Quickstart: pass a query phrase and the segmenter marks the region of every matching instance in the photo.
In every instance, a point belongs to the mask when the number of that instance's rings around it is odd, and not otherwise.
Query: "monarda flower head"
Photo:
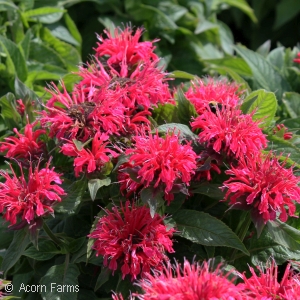
[[[168,258],[164,252],[174,252],[172,246],[172,236],[174,229],[167,229],[163,222],[163,218],[156,213],[152,219],[149,209],[146,206],[138,207],[134,204],[130,204],[128,200],[123,207],[113,207],[111,211],[105,210],[107,215],[99,219],[95,229],[88,237],[95,239],[93,247],[97,256],[102,255],[104,259],[104,266],[108,266],[113,272],[120,268],[124,279],[127,274],[133,280],[140,276],[144,276],[145,272],[150,272],[150,269],[161,270],[164,262],[168,261]]]
[[[223,272],[220,265],[219,265],[215,271],[211,270],[209,262],[205,262],[201,265],[196,263],[190,264],[186,259],[182,269],[178,263],[174,266],[169,265],[165,267],[162,272],[157,272],[153,275],[148,273],[139,283],[144,292],[143,294],[137,294],[136,296],[141,300],[160,300],[164,299],[193,300],[244,300],[240,294],[242,287],[235,286],[233,282],[228,279],[229,273]]]
[[[268,155],[258,154],[254,154],[240,160],[238,167],[234,167],[224,172],[231,177],[223,183],[223,189],[228,190],[224,199],[229,199],[229,203],[235,207],[252,211],[252,216],[262,219],[265,223],[270,220],[275,220],[277,213],[282,222],[286,222],[289,215],[295,217],[296,208],[295,201],[300,203],[300,189],[298,186],[300,179],[293,174],[293,168],[285,168],[286,162],[280,163],[271,151]]]
[[[17,136],[13,136],[5,138],[5,141],[0,143],[0,152],[4,152],[7,151],[5,157],[12,159],[15,159],[26,164],[30,161],[39,160],[41,156],[45,151],[45,143],[39,137],[47,132],[45,130],[41,129],[34,130],[35,123],[25,125],[24,134],[18,132],[18,131],[15,127],[14,130]]]
[[[271,300],[275,299],[282,300],[294,300],[299,299],[300,285],[300,276],[296,274],[290,269],[292,265],[288,264],[280,282],[278,280],[278,267],[274,260],[268,262],[266,267],[259,266],[257,267],[259,274],[257,275],[252,267],[249,267],[251,275],[248,279],[245,274],[240,274],[244,282],[237,285],[242,288],[243,292],[244,299],[251,300],[251,299],[264,300]]]
[[[130,27],[126,27],[123,31],[119,28],[115,29],[113,34],[106,30],[104,32],[108,38],[103,38],[102,36],[98,36],[99,43],[96,49],[96,57],[102,57],[107,58],[107,64],[118,70],[123,63],[128,65],[130,69],[133,69],[134,65],[141,63],[153,61],[159,60],[158,59],[157,55],[153,52],[155,48],[153,45],[153,43],[159,40],[140,42],[139,41],[144,30],[138,27],[134,33],[133,29]]]
[[[199,79],[192,81],[191,86],[185,94],[186,98],[193,104],[198,114],[201,114],[209,108],[209,104],[216,106],[221,106],[234,107],[238,105],[240,98],[239,99],[240,94],[239,90],[239,85],[235,83],[230,83],[223,79],[206,78],[208,79]]]
[[[201,115],[196,118],[191,124],[193,130],[200,129],[199,140],[202,143],[206,143],[207,147],[211,147],[218,153],[223,153],[230,157],[238,159],[242,156],[258,152],[267,146],[267,141],[265,136],[262,132],[258,125],[258,122],[252,120],[252,115],[246,115],[242,114],[241,110],[228,107],[222,107],[221,109],[217,109],[215,113],[209,110],[207,110]]]
[[[78,177],[82,172],[86,173],[101,172],[106,163],[110,162],[111,158],[116,158],[119,154],[105,146],[110,144],[108,135],[97,132],[95,136],[92,141],[91,149],[87,149],[83,148],[82,149],[78,149],[74,142],[65,144],[61,147],[61,151],[64,155],[69,156],[75,157],[74,162],[74,166],[75,176]]]
[[[17,219],[26,220],[28,224],[32,223],[36,217],[41,217],[54,212],[52,206],[61,200],[60,196],[65,195],[64,190],[59,185],[62,183],[61,174],[55,173],[54,168],[50,169],[48,161],[46,166],[39,170],[39,166],[33,168],[31,164],[26,177],[20,164],[19,164],[21,175],[20,177],[16,175],[11,165],[12,176],[8,172],[0,171],[0,175],[5,179],[5,182],[0,182],[0,213],[2,213],[4,218],[13,225],[17,223]]]
[[[173,133],[167,133],[164,139],[157,134],[142,135],[133,137],[134,142],[134,148],[126,150],[125,154],[129,156],[129,162],[121,166],[119,171],[128,175],[127,179],[123,180],[121,183],[121,189],[130,193],[132,188],[146,188],[150,186],[156,189],[160,188],[165,194],[165,198],[169,203],[173,198],[173,188],[178,189],[178,186],[189,185],[192,176],[195,172],[197,166],[196,162],[197,156],[189,144],[182,145],[179,140],[179,137]],[[137,185],[133,181],[133,173],[136,178]]]

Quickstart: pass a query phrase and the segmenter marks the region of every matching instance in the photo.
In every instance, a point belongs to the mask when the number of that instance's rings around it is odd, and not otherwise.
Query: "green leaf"
[[[257,48],[256,52],[263,56],[263,57],[267,57],[268,53],[269,54],[271,46],[271,40],[267,40],[267,41],[262,44],[262,45]]]
[[[155,108],[154,109],[152,113],[152,117],[157,123],[158,124],[162,124],[179,121],[179,120],[177,117],[177,113],[178,109],[175,105],[171,104],[163,104],[165,105],[157,104],[159,105]]]
[[[38,100],[38,96],[22,82],[21,82],[17,76],[16,76],[14,84],[15,92],[17,98],[20,98],[24,100],[28,98],[28,99],[33,100]]]
[[[214,199],[219,200],[223,200],[224,198],[224,193],[221,191],[220,186],[221,185],[215,184],[202,183],[201,185],[191,188],[191,193],[196,194],[202,194]]]
[[[287,92],[283,94],[283,98],[282,100],[285,107],[291,118],[295,118],[300,117],[300,94],[293,92]]]
[[[244,101],[241,108],[244,114],[248,114],[254,111],[253,120],[261,120],[262,122],[260,126],[267,127],[271,124],[274,119],[276,113],[277,107],[277,101],[274,93],[263,90],[256,90],[249,94],[247,98]]]
[[[236,46],[234,47],[237,52],[247,63],[252,71],[256,86],[273,92],[276,94],[277,99],[281,100],[283,92],[288,91],[291,89],[289,84],[281,75],[264,57],[257,53],[242,46]]]
[[[149,205],[150,210],[150,214],[152,218],[153,218],[159,206],[160,207],[162,205],[163,201],[164,201],[162,197],[161,192],[157,192],[155,193],[153,188],[152,187],[148,187],[143,189],[140,194],[141,199],[143,202],[144,203]]]
[[[41,277],[40,284],[47,286],[42,290],[41,295],[43,299],[52,300],[77,300],[77,295],[79,291],[78,278],[80,272],[78,268],[75,264],[68,264],[64,263],[66,264],[52,266],[42,278]]]
[[[45,24],[51,24],[56,22],[61,19],[65,10],[61,8],[55,7],[40,7],[42,8],[38,8],[26,11],[22,13],[23,17],[30,20],[38,21]]]
[[[46,28],[42,27],[44,28],[41,28],[40,33],[41,40],[54,50],[63,60],[69,71],[77,71],[77,65],[81,62],[81,58],[77,50],[72,46],[62,41],[61,41],[52,35],[50,30]]]
[[[278,220],[274,220],[276,221],[269,221],[267,224],[268,230],[275,242],[282,246],[286,247],[292,250],[300,250],[300,231],[290,226],[289,225]]]
[[[231,6],[235,7],[239,9],[249,16],[249,17],[253,22],[257,23],[258,21],[255,15],[253,10],[249,5],[246,0],[218,0],[220,4],[221,3],[225,3]]]
[[[76,26],[75,22],[72,20],[68,13],[65,13],[64,16],[64,20],[67,27],[72,36],[77,42],[80,47],[81,47],[82,43],[82,38],[80,33]]]
[[[195,108],[191,102],[187,100],[182,90],[180,89],[178,89],[175,97],[178,102],[178,112],[177,112],[179,120],[184,124],[190,126],[190,124],[192,117],[196,117],[197,115]]]
[[[27,77],[27,68],[26,64],[25,59],[22,52],[18,46],[10,40],[5,37],[0,35],[0,45],[5,53],[7,62],[11,75],[15,75],[15,74],[23,81],[25,81]]]
[[[158,130],[158,132],[169,133],[167,132],[173,133],[173,131],[175,135],[180,135],[178,136],[182,139],[193,140],[198,140],[198,135],[194,134],[187,125],[185,125],[177,123],[166,123],[168,124],[161,125],[157,127],[157,128],[152,131],[156,132],[154,131]]]
[[[1,266],[1,270],[5,273],[15,265],[19,260],[27,246],[30,242],[29,235],[26,229],[26,228],[21,230],[15,231],[13,240],[6,252]]]
[[[101,286],[109,280],[111,274],[111,270],[107,268],[102,268],[100,273],[97,279],[97,281],[95,285],[94,291],[96,292]]]
[[[16,106],[16,101],[15,96],[11,93],[7,93],[7,94],[0,98],[1,114],[1,115],[4,120],[7,127],[12,130],[14,128],[18,128],[21,117],[17,111]]]
[[[97,191],[103,186],[109,186],[111,183],[111,179],[108,177],[104,179],[92,179],[88,181],[88,186],[91,198],[94,201],[96,197]]]
[[[39,250],[38,250],[32,245],[22,254],[33,259],[40,261],[48,260],[50,259],[60,252],[55,245],[51,240],[39,240],[38,244]]]
[[[180,236],[181,236],[195,243],[207,246],[222,246],[234,248],[239,250],[248,255],[249,253],[242,242],[240,241],[238,237],[226,224],[214,217],[206,213],[198,211],[184,209],[174,214],[173,218],[176,222],[177,228],[180,232]]]
[[[300,149],[289,140],[284,140],[284,139],[274,135],[268,135],[269,144],[268,149],[275,151],[277,155],[283,154],[284,155],[289,155],[288,159],[285,158],[287,157],[282,157],[282,160],[287,160],[287,165],[291,165],[296,164],[297,167],[300,168]]]
[[[283,0],[285,1],[280,1],[276,3],[276,14],[275,23],[273,27],[275,31],[291,20],[300,12],[300,8],[299,3],[297,0]]]
[[[226,58],[214,59],[209,59],[204,61],[208,63],[208,64],[218,66],[223,68],[226,67],[226,69],[229,69],[237,73],[238,74],[245,76],[252,76],[252,72],[250,68],[246,62],[241,58],[233,57],[224,57]]]
[[[218,28],[218,25],[215,23],[213,23],[207,20],[203,19],[199,22],[198,23],[194,32],[196,35],[201,33],[207,30],[213,29],[214,28]]]
[[[182,79],[186,79],[193,80],[195,77],[195,75],[182,71],[177,70],[175,71],[171,72],[173,73],[168,74],[168,77],[173,78]]]
[[[30,43],[31,38],[32,34],[32,33],[31,29],[28,29],[23,39],[20,43],[21,47],[22,47],[25,59],[28,60],[29,55]]]
[[[80,46],[80,45],[77,41],[70,33],[66,27],[56,23],[47,26],[53,36],[59,39],[75,46]]]
[[[66,179],[63,185],[63,187],[67,194],[66,198],[63,198],[61,202],[57,204],[56,204],[54,208],[56,213],[72,214],[75,213],[76,209],[81,202],[86,189],[86,184],[84,181],[80,180],[73,183],[65,188],[66,183]]]

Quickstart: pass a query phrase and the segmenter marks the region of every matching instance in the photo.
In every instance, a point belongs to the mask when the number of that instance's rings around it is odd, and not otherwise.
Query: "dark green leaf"
[[[157,127],[158,128],[152,131],[154,131],[158,130],[158,132],[169,133],[167,132],[172,133],[174,132],[175,135],[179,135],[180,138],[190,140],[198,140],[198,136],[192,132],[188,126],[186,125],[181,124],[177,123],[166,123],[168,124],[161,125]]]
[[[267,224],[268,229],[275,242],[282,246],[286,247],[292,250],[300,250],[300,231],[292,227],[285,223],[278,221],[280,220],[277,220],[273,221],[269,221]]]
[[[29,235],[26,229],[26,228],[21,230],[15,231],[13,240],[6,252],[1,266],[1,270],[5,273],[17,263],[22,255],[24,251],[30,242]]]
[[[50,259],[60,252],[55,245],[51,240],[39,240],[38,244],[39,250],[38,250],[33,246],[31,246],[27,249],[26,250],[23,255],[39,261],[49,260]]]
[[[192,119],[192,117],[196,117],[197,115],[196,111],[192,103],[186,99],[185,95],[184,94],[181,89],[178,89],[177,91],[176,98],[178,102],[178,117],[181,122],[186,125],[190,126],[190,123]]]
[[[158,207],[160,207],[163,202],[163,200],[162,196],[160,192],[156,193],[155,193],[153,188],[149,187],[148,188],[144,188],[141,192],[140,196],[143,203],[148,204],[150,209],[150,214],[153,219]]]
[[[46,288],[42,290],[41,294],[43,299],[52,300],[77,300],[77,295],[79,291],[78,279],[77,279],[80,273],[77,266],[74,264],[64,264],[60,265],[56,265],[51,267],[45,275],[41,279],[39,283],[46,286]]]
[[[31,100],[38,100],[38,96],[22,82],[21,82],[17,76],[16,76],[14,84],[15,92],[17,98],[25,99],[27,98]]]
[[[111,270],[107,268],[102,267],[101,271],[97,279],[97,280],[94,290],[95,292],[105,283],[109,280],[111,274]]]
[[[96,197],[97,191],[103,186],[109,186],[111,182],[111,179],[108,177],[104,179],[92,179],[88,181],[88,186],[91,198],[94,201]]]
[[[5,37],[0,35],[0,45],[2,46],[2,50],[5,52],[6,56],[7,63],[13,75],[17,74],[16,75],[23,81],[25,81],[27,77],[27,68],[26,64],[25,59],[22,52],[18,46],[10,40]]]
[[[181,236],[195,243],[201,244],[207,246],[222,246],[234,248],[239,250],[248,255],[249,253],[242,242],[241,242],[236,234],[225,224],[221,221],[214,217],[206,213],[198,211],[190,210],[181,210],[173,215],[173,218],[176,222],[177,228],[180,232],[180,236]]]
[[[42,22],[40,23],[50,24],[56,22],[61,19],[65,10],[61,8],[55,7],[40,7],[42,8],[38,8],[26,11],[22,13],[24,18],[32,20]]]
[[[220,185],[216,184],[212,184],[202,183],[202,184],[198,186],[195,189],[194,186],[191,190],[191,193],[201,194],[206,195],[211,198],[218,200],[223,200],[224,198],[224,194],[220,188]]]
[[[295,17],[300,11],[300,6],[298,1],[296,0],[283,0],[285,1],[280,1],[276,3],[276,17],[274,26],[274,30],[278,29]]]
[[[178,109],[175,105],[171,104],[163,104],[165,105],[158,104],[158,107],[154,108],[152,115],[153,119],[158,123],[156,124],[162,124],[179,121],[177,114]]]

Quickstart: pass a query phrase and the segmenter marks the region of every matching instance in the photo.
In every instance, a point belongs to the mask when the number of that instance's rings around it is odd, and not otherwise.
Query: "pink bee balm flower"
[[[255,216],[259,216],[265,222],[276,219],[276,213],[278,213],[282,222],[286,222],[289,215],[296,217],[295,214],[296,209],[294,201],[300,203],[300,198],[299,177],[294,175],[292,167],[288,169],[284,168],[285,163],[280,164],[277,158],[271,152],[267,155],[253,155],[246,159],[241,159],[238,166],[225,171],[231,177],[223,183],[223,189],[228,189],[224,199],[229,199],[231,204],[244,209],[251,209]],[[287,215],[286,206],[289,210]]]
[[[26,180],[21,164],[19,164],[21,176],[17,176],[11,166],[12,177],[8,172],[0,171],[0,175],[6,180],[4,183],[0,182],[0,213],[2,213],[4,218],[13,225],[17,223],[17,219],[19,216],[22,220],[26,220],[29,224],[37,217],[43,216],[53,212],[52,206],[56,203],[61,201],[61,195],[65,195],[64,190],[58,185],[62,183],[61,174],[56,173],[53,168],[49,169],[49,161],[44,169],[39,170],[39,166],[33,169],[31,164],[28,171],[28,179]]]
[[[207,80],[203,80],[199,79],[192,81],[192,85],[189,89],[185,94],[186,98],[194,105],[197,113],[201,114],[207,110],[209,104],[216,105],[226,106],[230,107],[234,107],[238,105],[240,98],[239,99],[240,92],[238,91],[239,85],[235,83],[230,83],[225,80],[216,79],[212,78],[208,78]]]
[[[168,134],[163,138],[159,137],[158,133],[148,136],[144,135],[134,137],[135,145],[133,149],[126,150],[126,155],[130,155],[129,162],[119,169],[119,171],[129,175],[135,172],[138,183],[142,184],[145,188],[151,185],[155,188],[162,187],[165,193],[165,197],[168,202],[173,199],[172,191],[173,187],[184,184],[188,185],[191,180],[191,175],[194,174],[197,167],[196,161],[197,155],[189,144],[183,145],[180,144],[179,137],[174,134]],[[121,189],[127,189],[130,194],[131,188],[140,187],[136,185],[130,177],[127,177],[127,180],[123,181],[122,184]]]
[[[240,110],[232,109],[224,106],[222,109],[217,109],[216,114],[208,110],[198,117],[191,123],[193,130],[197,129],[201,129],[199,136],[200,143],[207,143],[207,147],[212,147],[217,153],[224,152],[231,157],[240,158],[241,156],[259,152],[259,151],[267,146],[267,141],[265,136],[262,131],[258,126],[258,122],[252,120],[252,115],[243,115]]]
[[[197,264],[190,264],[186,259],[182,270],[179,264],[177,264],[173,267],[170,265],[164,268],[162,272],[157,272],[153,275],[148,273],[139,283],[144,292],[142,295],[137,294],[138,298],[142,300],[159,300],[163,299],[194,300],[240,300],[244,299],[241,295],[242,287],[235,286],[228,278],[229,274],[224,274],[219,265],[215,271],[210,270],[210,266],[209,262],[205,262],[201,265]]]
[[[278,282],[278,267],[273,259],[271,263],[264,269],[261,267],[257,267],[259,274],[258,276],[252,267],[249,267],[252,276],[248,279],[245,274],[241,275],[244,281],[245,282],[237,285],[243,289],[244,299],[271,300],[275,299],[290,300],[294,300],[299,299],[300,285],[300,278],[298,274],[294,274],[290,269],[290,264],[288,264],[282,278],[281,282]]]
[[[70,143],[64,144],[61,148],[61,150],[64,155],[77,157],[74,160],[74,166],[75,176],[78,177],[80,173],[84,172],[91,173],[97,171],[101,171],[101,169],[105,164],[111,160],[111,157],[117,157],[118,155],[116,152],[106,147],[109,143],[108,139],[110,139],[108,135],[97,132],[92,142],[91,150],[83,148],[80,150],[78,150],[74,143]]]
[[[45,146],[44,142],[40,140],[40,136],[46,133],[46,131],[42,129],[39,129],[35,131],[33,129],[35,123],[31,124],[27,124],[24,130],[24,134],[19,133],[15,127],[14,131],[17,135],[17,137],[9,137],[5,138],[5,142],[0,142],[0,151],[3,152],[7,151],[5,156],[8,158],[12,158],[20,160],[38,160],[45,150]]]
[[[169,261],[164,251],[173,252],[172,243],[171,239],[174,229],[167,229],[163,222],[163,218],[156,213],[152,219],[149,209],[146,206],[138,207],[133,204],[131,206],[128,200],[125,205],[120,208],[113,207],[112,211],[105,211],[107,215],[99,219],[95,229],[88,237],[95,239],[93,247],[97,256],[101,254],[104,258],[104,266],[108,266],[113,272],[120,268],[124,279],[126,275],[130,275],[133,281],[138,276],[142,276],[152,268],[158,270],[162,269],[163,262]]]
[[[113,35],[107,30],[104,31],[107,36],[108,37],[104,39],[102,36],[98,36],[99,41],[98,46],[95,50],[96,50],[96,56],[106,57],[107,56],[109,57],[107,61],[108,64],[116,69],[119,68],[122,62],[132,66],[141,62],[146,62],[153,61],[158,59],[157,55],[153,52],[155,48],[153,45],[153,43],[159,40],[155,40],[152,42],[148,41],[144,42],[138,42],[144,30],[139,28],[133,33],[133,28],[127,27],[122,31],[118,28],[116,28]]]

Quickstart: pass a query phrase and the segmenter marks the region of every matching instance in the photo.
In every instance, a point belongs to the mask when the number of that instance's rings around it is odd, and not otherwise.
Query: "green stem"
[[[46,223],[47,222],[43,222],[43,229],[52,241],[56,244],[61,247],[62,246],[64,246],[64,244],[60,239],[56,237]]]

